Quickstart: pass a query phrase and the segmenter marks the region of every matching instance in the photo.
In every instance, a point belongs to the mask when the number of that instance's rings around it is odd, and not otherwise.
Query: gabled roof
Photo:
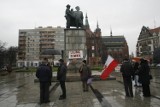
[[[154,33],[158,34],[160,31],[160,27],[156,27],[158,28],[150,29],[149,28],[150,33],[154,34],[152,33]]]
[[[105,42],[126,42],[125,37],[123,36],[102,36],[102,41]]]
[[[152,34],[156,33],[157,36],[160,32],[160,27],[159,27],[152,29],[151,29],[148,27],[143,26],[141,30],[140,34],[138,38],[138,40],[143,39],[150,37],[151,37],[155,36]]]

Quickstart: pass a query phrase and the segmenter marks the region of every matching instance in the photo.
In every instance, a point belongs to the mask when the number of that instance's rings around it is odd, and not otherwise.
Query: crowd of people
[[[120,72],[122,72],[123,81],[124,85],[125,93],[127,97],[133,97],[133,92],[132,81],[135,81],[134,87],[142,87],[143,95],[145,97],[149,97],[151,96],[150,91],[150,86],[149,88],[150,82],[150,69],[148,63],[148,61],[144,59],[141,59],[140,62],[135,62],[134,64],[129,61],[130,60],[126,58],[122,63],[120,70]],[[49,86],[51,85],[52,75],[52,68],[50,64],[48,63],[48,59],[46,58],[45,57],[41,64],[38,68],[36,73],[36,77],[39,79],[40,83],[40,103],[46,103],[50,102],[49,97]],[[59,100],[67,99],[66,98],[66,86],[65,84],[67,71],[67,67],[63,59],[61,59],[59,60],[60,66],[58,67],[57,76],[57,80],[59,81],[62,92],[62,95],[60,95]],[[89,84],[87,83],[88,81],[91,77],[92,73],[89,66],[86,64],[86,60],[83,60],[81,65],[79,69],[80,76],[81,78],[83,91],[87,93],[88,89]]]
[[[150,91],[150,86],[149,88],[151,76],[150,73],[150,69],[148,63],[148,61],[142,58],[141,60],[140,58],[140,62],[136,62],[133,64],[129,61],[130,60],[126,58],[123,62],[120,69],[120,72],[122,72],[123,81],[125,89],[125,93],[127,97],[133,97],[132,81],[133,80],[135,81],[135,85],[133,86],[138,87],[142,87],[143,96],[145,97],[149,97],[151,96]]]
[[[50,64],[49,63],[47,58],[44,58],[41,65],[38,68],[36,72],[36,76],[39,80],[40,84],[40,104],[45,103],[46,103],[50,102],[49,97],[49,88],[51,84],[52,76],[52,68]],[[67,68],[66,64],[65,64],[63,59],[60,59],[59,62],[60,64],[58,68],[57,75],[57,80],[59,81],[62,92],[62,95],[59,96],[59,100],[67,99],[66,98],[66,87],[65,82],[66,80]],[[81,66],[80,65],[79,71],[82,83],[83,91],[86,92],[88,91],[88,88],[89,84],[87,82],[90,77],[91,79],[91,72],[90,67],[86,64],[86,60],[83,60]]]

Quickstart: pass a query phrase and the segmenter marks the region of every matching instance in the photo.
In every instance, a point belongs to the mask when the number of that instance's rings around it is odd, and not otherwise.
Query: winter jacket
[[[124,61],[122,65],[121,64],[120,72],[122,72],[122,76],[125,77],[130,77],[134,75],[134,72],[132,71],[134,71],[132,66],[130,62],[128,61]]]
[[[66,79],[67,68],[65,64],[64,63],[60,64],[60,66],[58,67],[57,76],[57,80],[61,81],[65,81]]]
[[[52,72],[48,66],[44,64],[41,64],[37,70],[36,75],[36,76],[39,80],[41,82],[50,82],[52,77]]]
[[[149,75],[150,69],[148,65],[147,60],[146,62],[145,60],[141,62],[139,69],[139,82],[143,84],[150,84],[150,79]]]
[[[85,64],[83,64],[80,68],[79,70],[82,82],[83,81],[87,81],[89,77],[90,79],[91,76],[91,71],[89,67]]]

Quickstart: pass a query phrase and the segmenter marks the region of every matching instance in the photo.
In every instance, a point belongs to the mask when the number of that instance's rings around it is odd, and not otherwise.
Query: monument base
[[[81,63],[85,58],[87,54],[86,39],[86,33],[85,29],[80,29],[74,28],[76,29],[71,28],[73,29],[66,29],[64,30],[65,34],[65,40],[64,38],[65,42],[64,40],[65,44],[65,56],[64,54],[66,62],[70,61],[68,62],[70,62],[68,66],[67,65],[68,73],[78,73],[79,71],[79,69],[81,65]]]
[[[81,81],[80,74],[78,73],[73,73],[67,72],[67,75],[66,82],[72,82]],[[93,81],[101,81],[100,74],[101,76],[101,72],[97,71],[92,71],[92,75]],[[56,76],[57,74],[57,72],[53,72],[53,75],[52,82],[57,82],[58,81]],[[109,75],[111,76],[107,77],[106,81],[107,80],[116,80],[116,77],[114,76]],[[38,82],[38,81],[37,77],[34,81],[34,82]],[[105,81],[105,80],[101,80],[104,81]]]

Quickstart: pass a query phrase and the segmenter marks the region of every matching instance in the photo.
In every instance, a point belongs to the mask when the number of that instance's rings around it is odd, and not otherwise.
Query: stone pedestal
[[[73,74],[77,75],[79,68],[81,64],[82,60],[84,60],[87,54],[86,39],[86,34],[85,29],[65,29],[64,31],[65,35],[64,42],[65,42],[64,57],[67,63],[68,61],[70,62],[68,66],[68,75],[72,75]],[[69,58],[69,52],[71,52],[72,51],[81,51],[83,55],[82,56],[81,58]]]

